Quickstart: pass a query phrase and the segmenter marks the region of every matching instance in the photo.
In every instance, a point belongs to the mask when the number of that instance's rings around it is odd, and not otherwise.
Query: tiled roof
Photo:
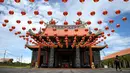
[[[103,59],[105,60],[106,59],[112,58],[116,57],[116,55],[120,56],[128,54],[130,54],[130,48],[126,49],[125,49],[115,53],[109,55],[104,57]]]
[[[68,29],[68,31],[66,31],[63,29],[56,29],[56,31],[53,31],[53,28],[47,28],[43,34],[42,35],[43,37],[46,33],[48,36],[55,36],[53,35],[57,34],[57,36],[66,36],[64,35],[73,36],[76,34],[77,34],[77,36],[89,35],[87,31],[85,31],[85,28],[78,28],[78,31],[75,31],[75,29]]]

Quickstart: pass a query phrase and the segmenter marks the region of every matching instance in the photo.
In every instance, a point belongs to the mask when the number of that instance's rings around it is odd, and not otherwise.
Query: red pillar
[[[41,51],[41,47],[39,46],[38,50],[38,54],[37,61],[38,67],[40,67],[40,61]]]
[[[92,49],[93,48],[89,47],[89,51],[90,59],[90,68],[92,65],[93,60],[92,55]]]

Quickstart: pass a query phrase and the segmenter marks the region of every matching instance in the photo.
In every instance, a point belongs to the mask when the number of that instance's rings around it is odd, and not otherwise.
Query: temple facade
[[[53,25],[55,24],[54,20],[52,23],[51,21],[47,24],[46,22],[46,28],[42,28],[38,33],[33,33],[30,29],[29,32],[30,37],[34,39],[36,41],[32,43],[35,45],[30,45],[27,41],[26,47],[28,47],[31,51],[32,49],[32,68],[37,62],[37,66],[39,67],[56,68],[91,68],[94,63],[94,65],[97,68],[101,67],[100,66],[100,50],[101,50],[107,46],[105,43],[103,46],[96,45],[102,41],[98,42],[98,38],[104,37],[101,31],[93,32],[86,28],[86,23],[78,22],[79,24],[77,25]],[[77,22],[75,23],[77,24]]]

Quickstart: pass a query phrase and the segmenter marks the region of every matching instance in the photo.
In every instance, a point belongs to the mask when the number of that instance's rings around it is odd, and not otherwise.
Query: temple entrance
[[[54,62],[58,65],[58,68],[72,68],[75,57],[74,58],[74,53],[72,52],[57,52],[57,61]],[[55,59],[56,59],[56,58],[55,57]]]
[[[61,55],[61,60],[60,58],[61,64],[61,66],[59,67],[63,68],[67,68],[71,67],[72,63],[72,56],[68,55]]]

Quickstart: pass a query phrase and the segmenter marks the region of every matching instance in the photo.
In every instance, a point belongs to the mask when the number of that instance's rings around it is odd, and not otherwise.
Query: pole
[[[22,58],[23,56],[21,54],[21,64],[22,62]]]
[[[6,53],[6,49],[4,52],[4,63],[5,61]]]

